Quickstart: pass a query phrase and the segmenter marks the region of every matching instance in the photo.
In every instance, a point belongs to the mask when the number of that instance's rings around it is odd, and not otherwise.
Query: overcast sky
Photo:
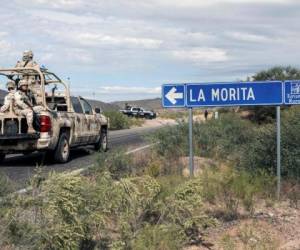
[[[7,67],[15,64],[25,49],[33,49],[35,56],[35,60],[58,74],[64,79],[70,78],[72,93],[105,101],[141,99],[160,96],[160,86],[164,83],[177,82],[230,81],[245,78],[260,70],[279,65],[289,65],[300,67],[300,30],[300,2],[291,0],[119,0],[0,0],[0,67]],[[3,81],[0,86],[4,87]]]

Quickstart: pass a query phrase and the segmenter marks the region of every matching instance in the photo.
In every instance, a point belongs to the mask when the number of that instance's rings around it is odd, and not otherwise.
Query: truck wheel
[[[106,130],[102,130],[101,133],[99,141],[94,145],[95,150],[97,151],[101,151],[106,152],[108,149],[108,139],[107,132]]]
[[[68,161],[70,153],[70,147],[67,135],[64,133],[63,132],[60,136],[57,146],[54,152],[54,158],[55,162],[61,163],[65,163]]]
[[[5,158],[5,154],[1,152],[0,155],[0,163],[2,163],[3,162]]]

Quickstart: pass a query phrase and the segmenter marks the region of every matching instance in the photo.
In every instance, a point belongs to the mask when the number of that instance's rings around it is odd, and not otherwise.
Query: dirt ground
[[[142,127],[154,127],[170,125],[175,125],[176,123],[176,121],[172,119],[167,119],[157,118],[155,119],[149,120],[145,120],[144,125],[143,123]]]
[[[228,222],[220,221],[216,226],[209,229],[200,237],[203,238],[203,245],[199,246],[190,246],[185,248],[185,250],[202,250],[209,249],[220,250],[218,249],[231,250],[235,249],[238,250],[250,249],[261,250],[300,250],[300,203],[297,207],[284,197],[289,193],[283,188],[282,200],[280,202],[272,200],[257,200],[254,213],[252,215],[244,211],[239,211],[239,218]],[[215,162],[210,159],[201,157],[195,157],[194,162],[194,172],[195,176],[201,175],[203,169],[215,165]],[[189,176],[188,161],[188,157],[183,157],[179,160],[184,167],[183,172],[183,176]],[[214,208],[211,204],[206,204],[209,211],[218,210],[217,204]]]

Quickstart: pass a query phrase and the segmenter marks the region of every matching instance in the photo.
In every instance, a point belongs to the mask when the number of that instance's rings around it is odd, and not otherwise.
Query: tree
[[[299,80],[300,78],[300,69],[299,69],[289,66],[285,67],[279,66],[278,67],[274,67],[267,70],[264,70],[257,73],[252,77],[254,81],[259,81],[278,80],[282,81],[287,80]],[[259,123],[266,123],[273,122],[276,116],[275,108],[273,107],[263,107],[255,106],[250,108],[250,111],[252,111],[251,120],[252,120]]]

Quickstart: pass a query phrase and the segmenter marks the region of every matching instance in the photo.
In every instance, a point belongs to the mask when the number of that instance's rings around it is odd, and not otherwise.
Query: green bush
[[[147,224],[137,235],[136,239],[133,242],[133,250],[168,250],[181,249],[186,241],[186,237],[183,231],[178,226],[173,224],[167,225],[151,225]]]
[[[113,130],[127,129],[130,128],[130,123],[129,118],[124,115],[121,113],[117,111],[107,111],[103,114],[109,118],[109,121],[110,129]]]
[[[245,168],[253,170],[259,168],[265,169],[275,174],[276,172],[276,131],[275,124],[268,124],[255,129],[254,128],[252,139],[248,144],[243,147],[241,166]],[[281,125],[282,123],[281,132],[282,170],[283,176],[291,178],[300,178],[300,162],[299,158],[300,152],[300,146],[298,142],[300,141],[300,135],[298,131],[300,130],[300,107],[294,107],[282,112]]]
[[[126,154],[123,150],[119,149],[120,150],[111,151],[104,154],[98,154],[95,166],[91,171],[101,172],[105,171],[109,171],[111,175],[114,179],[119,179],[128,176],[132,173],[133,169],[133,162],[132,155]]]
[[[200,178],[202,185],[202,195],[204,200],[214,204],[221,203],[224,205],[225,219],[235,219],[238,215],[238,208],[242,205],[245,210],[251,213],[254,212],[255,199],[259,197],[264,198],[270,198],[270,194],[274,194],[275,178],[262,171],[260,171],[253,173],[243,170],[239,171],[232,168],[225,168],[220,171],[216,169],[206,169]]]
[[[300,70],[296,68],[290,67],[292,66],[288,66],[286,67],[274,67],[267,70],[264,70],[257,73],[252,77],[254,81],[269,81],[276,80],[280,81],[291,80],[296,80],[300,79]],[[276,117],[275,107],[258,106],[254,106],[252,107],[243,108],[252,111],[252,113],[251,120],[260,124],[265,123],[273,123]]]
[[[210,120],[204,123],[194,123],[194,150],[196,155],[204,157],[208,157],[230,162],[236,167],[254,172],[258,169],[263,169],[275,174],[276,172],[276,124],[272,123],[261,125],[257,125],[247,120],[241,119],[238,114],[229,113],[222,115],[218,120]],[[282,166],[283,176],[296,178],[300,179],[300,162],[299,158],[300,152],[300,146],[298,142],[300,141],[300,107],[293,107],[283,111],[281,120],[282,126],[281,136],[282,152]],[[162,129],[155,134],[151,140],[159,142],[155,148],[156,153],[170,160],[178,158],[182,156],[188,156],[188,124],[182,123],[177,126]]]
[[[160,186],[154,179],[148,176],[127,178],[114,181],[108,172],[104,171],[92,176],[79,176],[52,174],[41,186],[31,194],[19,195],[12,197],[10,211],[2,222],[0,248],[10,245],[22,249],[86,249],[103,248],[107,249],[119,245],[126,249],[131,248],[133,237],[143,225],[144,213],[153,201],[160,191]]]
[[[13,190],[13,186],[11,181],[9,180],[7,176],[6,176],[2,173],[0,171],[0,198],[6,196]]]
[[[109,123],[111,131],[112,130],[116,130],[127,129],[133,126],[143,126],[141,125],[145,122],[144,121],[143,119],[139,119],[132,117],[128,117],[125,115],[117,111],[107,111],[103,114],[109,118]]]
[[[223,158],[232,157],[231,153],[237,151],[237,155],[243,145],[252,137],[251,130],[253,126],[250,122],[240,119],[239,115],[228,113],[230,114],[225,114],[216,120],[212,119],[204,123],[195,122],[193,131],[194,135],[193,138],[195,147],[195,154],[201,156]],[[188,155],[188,125],[185,123],[180,123],[179,125],[162,129],[157,132],[153,137],[153,141],[159,142],[155,148],[157,153],[169,159]]]

